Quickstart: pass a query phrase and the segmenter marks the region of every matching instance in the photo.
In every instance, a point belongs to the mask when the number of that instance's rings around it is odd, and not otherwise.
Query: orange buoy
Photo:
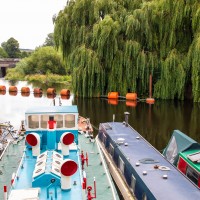
[[[126,100],[126,106],[132,107],[136,107],[137,105],[137,101],[132,101],[128,100],[127,102]]]
[[[153,98],[147,98],[146,101],[146,103],[150,104],[154,104],[155,103],[155,99]]]
[[[108,104],[117,105],[118,105],[118,99],[108,99]]]
[[[56,96],[56,94],[47,94],[47,98],[52,99],[54,99]]]
[[[42,94],[43,92],[44,91],[40,88],[34,88],[34,94]]]
[[[63,96],[69,96],[70,94],[70,90],[66,89],[62,89],[60,92],[60,95]]]
[[[126,96],[126,100],[135,100],[133,101],[137,100],[137,93],[127,93]]]
[[[18,95],[17,94],[17,91],[9,91],[9,95],[14,96]]]
[[[67,95],[61,95],[61,99],[69,99],[70,97],[70,95],[66,96]]]
[[[37,98],[41,98],[42,97],[42,93],[34,93],[34,97]]]
[[[48,88],[47,90],[47,94],[56,94],[56,89],[54,88]]]
[[[6,91],[6,86],[2,85],[0,85],[0,91]]]
[[[108,95],[108,99],[118,99],[119,95],[119,92],[109,92]]]
[[[30,96],[30,92],[21,92],[21,96],[26,97]]]
[[[16,86],[10,86],[9,88],[9,92],[17,92],[18,91]]]
[[[30,93],[30,91],[29,87],[22,87],[21,89],[21,93]]]
[[[6,90],[0,90],[0,95],[5,95],[6,94]]]

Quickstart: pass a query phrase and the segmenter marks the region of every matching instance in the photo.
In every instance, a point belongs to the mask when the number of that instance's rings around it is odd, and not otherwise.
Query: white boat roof
[[[29,108],[25,113],[26,115],[29,114],[41,114],[46,113],[46,114],[50,113],[54,114],[52,113],[78,113],[78,109],[76,105],[72,105],[70,106],[45,106]]]
[[[28,189],[22,189],[12,190],[11,192],[8,200],[22,200],[26,199],[33,200],[38,200],[39,198],[39,196],[40,188],[32,188]]]

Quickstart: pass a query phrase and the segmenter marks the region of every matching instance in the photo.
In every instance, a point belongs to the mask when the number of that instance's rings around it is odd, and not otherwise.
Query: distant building
[[[22,59],[18,58],[0,58],[0,77],[4,77],[6,74],[6,70],[9,68],[13,68],[17,65],[15,64],[21,60]]]

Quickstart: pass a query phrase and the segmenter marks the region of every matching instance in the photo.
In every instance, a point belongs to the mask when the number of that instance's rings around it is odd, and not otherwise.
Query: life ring
[[[169,167],[165,166],[160,166],[157,168],[163,171],[169,171],[171,169]]]

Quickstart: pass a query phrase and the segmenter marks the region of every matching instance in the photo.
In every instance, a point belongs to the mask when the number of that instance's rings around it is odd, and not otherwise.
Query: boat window
[[[193,182],[197,185],[198,184],[199,174],[193,169],[189,166],[188,166],[186,170],[186,176]]]
[[[114,148],[111,143],[109,146],[109,152],[112,157],[114,157]]]
[[[47,123],[49,120],[49,115],[41,115],[41,128],[47,129]]]
[[[119,158],[119,167],[120,171],[124,174],[124,163],[122,159],[121,158],[120,156]]]
[[[173,136],[171,141],[168,147],[166,152],[166,156],[167,160],[173,164],[175,160],[178,153],[178,149],[175,137]]]
[[[131,179],[131,188],[134,194],[135,191],[136,179],[132,174]]]
[[[65,114],[65,127],[67,128],[71,128],[75,127],[75,115],[71,114],[67,114],[66,116]]]
[[[55,114],[54,119],[56,122],[56,127],[59,128],[63,128],[63,115],[56,115]]]
[[[32,129],[36,129],[39,128],[39,116],[37,115],[32,115],[28,116],[28,127]]]

